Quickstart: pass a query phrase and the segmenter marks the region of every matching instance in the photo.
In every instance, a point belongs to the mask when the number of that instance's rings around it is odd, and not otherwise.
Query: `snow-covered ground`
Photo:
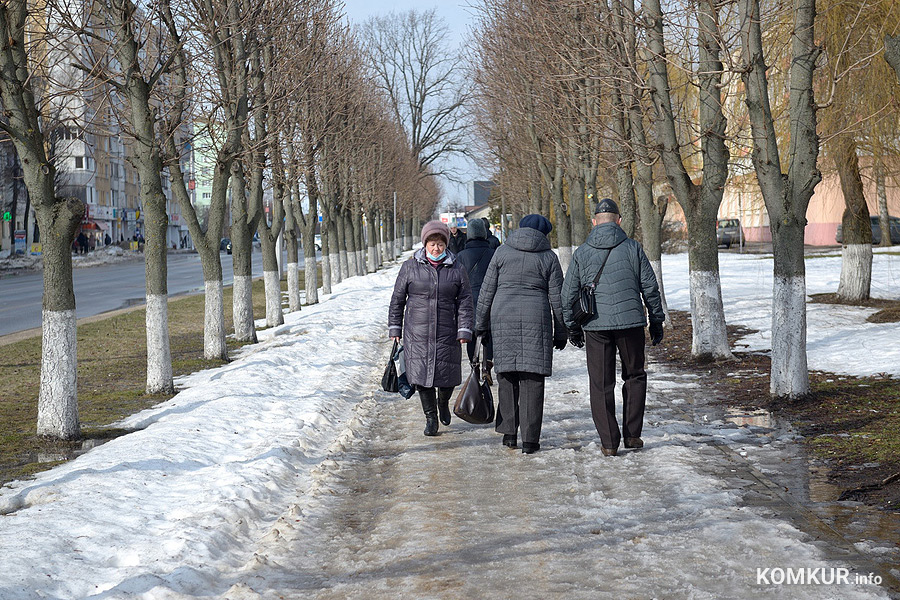
[[[261,343],[242,350],[229,365],[183,378],[178,396],[118,424],[140,430],[111,441],[66,464],[0,491],[0,599],[272,597],[308,597],[310,588],[326,597],[364,596],[369,590],[385,597],[505,597],[460,578],[459,565],[473,569],[472,582],[517,585],[522,598],[545,597],[542,592],[583,597],[738,598],[744,597],[887,598],[877,586],[861,583],[830,586],[758,585],[756,568],[849,568],[851,580],[858,574],[850,563],[837,560],[771,508],[747,501],[752,488],[734,478],[737,467],[710,443],[745,454],[748,447],[790,461],[791,435],[739,428],[722,420],[697,418],[695,403],[705,393],[688,376],[662,372],[652,375],[644,451],[604,460],[591,431],[583,353],[571,347],[557,354],[556,374],[548,383],[543,451],[531,458],[502,449],[490,429],[455,424],[434,442],[424,443],[415,399],[402,403],[379,390],[378,383],[389,346],[385,338],[386,309],[397,267],[344,282],[320,304],[286,316],[286,325],[260,333]],[[898,373],[900,345],[880,343],[872,352],[855,351],[897,332],[896,325],[866,325],[871,310],[819,305],[810,307],[810,367],[853,374]],[[772,260],[763,256],[720,255],[727,319],[760,330],[745,342],[762,349],[768,339]],[[372,478],[369,488],[383,500],[363,499],[373,509],[350,532],[332,529],[342,522],[342,497],[360,476]],[[438,555],[460,587],[444,587],[440,570],[429,576],[427,560],[440,540],[451,540],[446,553],[457,553],[484,538],[484,559],[498,575],[488,576],[475,556]],[[895,298],[900,294],[900,257],[878,253],[875,258],[873,295]],[[663,258],[669,307],[687,309],[687,256]],[[835,291],[840,270],[839,257],[807,260],[809,293]],[[487,541],[502,530],[492,519],[503,516],[512,536],[518,523],[508,520],[511,509],[521,510],[522,538],[494,547]],[[445,505],[452,480],[470,492]],[[478,461],[484,472],[468,481],[464,461]],[[416,494],[418,477],[445,495]],[[382,472],[373,461],[388,456],[400,466]],[[433,527],[429,520],[442,505],[448,508]],[[392,576],[374,579],[387,562]],[[488,493],[506,481],[508,494]],[[309,587],[308,573],[327,588]],[[531,492],[541,500],[531,505],[523,495]],[[415,553],[404,563],[404,548]]]
[[[120,246],[111,245],[96,250],[87,254],[76,254],[72,256],[73,268],[81,268],[139,259],[143,257],[141,253],[123,250]],[[11,255],[8,251],[0,254],[0,272],[12,270],[43,270],[42,256],[29,254],[20,255]]]

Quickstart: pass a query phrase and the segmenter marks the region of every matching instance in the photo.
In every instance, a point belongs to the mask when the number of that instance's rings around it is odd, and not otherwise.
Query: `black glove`
[[[567,338],[565,337],[558,338],[554,336],[553,347],[557,350],[562,350],[566,348],[567,342]]]
[[[570,343],[574,346],[578,348],[583,348],[585,344],[584,335],[584,331],[580,328],[573,328],[568,330],[568,338]]]
[[[483,345],[489,343],[490,339],[490,330],[474,330],[474,336],[473,341],[480,337]]]
[[[658,345],[663,339],[663,325],[660,321],[656,323],[652,322],[649,325],[649,332],[651,340],[651,345],[654,346]]]

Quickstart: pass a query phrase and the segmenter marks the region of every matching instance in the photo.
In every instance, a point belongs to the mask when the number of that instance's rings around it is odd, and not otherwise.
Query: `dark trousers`
[[[585,331],[588,373],[590,382],[590,403],[593,420],[604,448],[618,449],[621,437],[632,438],[641,436],[646,397],[647,379],[645,368],[645,335],[643,326],[629,329],[604,331]],[[623,421],[621,435],[616,417],[614,389],[616,380],[615,358],[617,349],[621,360],[623,383]]]
[[[416,388],[418,392],[423,409],[423,411],[426,415],[436,413],[438,400],[444,403],[448,403],[454,391],[454,387],[443,387],[439,388],[418,386],[417,384]]]
[[[521,427],[522,442],[539,443],[542,424],[544,397],[545,376],[526,372],[506,372],[497,374],[499,393],[498,406],[496,414],[496,432],[508,435],[515,435]]]

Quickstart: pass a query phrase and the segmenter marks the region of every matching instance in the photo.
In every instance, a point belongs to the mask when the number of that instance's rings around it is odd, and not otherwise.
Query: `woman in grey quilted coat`
[[[499,385],[499,400],[496,421],[496,431],[503,434],[503,444],[511,448],[517,447],[517,430],[522,429],[522,453],[530,454],[538,450],[542,422],[545,378],[552,374],[552,348],[563,349],[567,341],[567,331],[563,321],[560,297],[563,275],[558,258],[552,251],[547,235],[553,227],[544,216],[534,214],[524,217],[502,246],[496,250],[483,281],[476,310],[476,335],[491,335],[494,348],[494,365]]]
[[[390,337],[395,340],[403,339],[407,381],[417,389],[426,419],[425,436],[433,436],[438,434],[438,410],[441,424],[450,425],[449,400],[455,387],[461,383],[461,345],[471,340],[474,322],[474,307],[466,269],[447,251],[450,235],[448,226],[439,221],[429,221],[423,228],[421,236],[424,246],[402,265],[396,281],[390,303],[388,324]]]

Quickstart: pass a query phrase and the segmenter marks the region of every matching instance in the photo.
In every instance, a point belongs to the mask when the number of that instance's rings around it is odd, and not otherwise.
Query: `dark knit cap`
[[[444,238],[445,244],[449,244],[450,231],[447,225],[438,220],[433,220],[426,223],[423,227],[421,234],[421,240],[424,245],[427,239],[431,236],[435,234],[441,235]]]
[[[593,213],[595,214],[604,213],[609,213],[620,214],[619,209],[617,205],[612,199],[608,198],[604,198],[598,202],[595,206]]]
[[[484,223],[481,219],[471,219],[467,225],[467,239],[487,239],[487,230]]]
[[[519,228],[526,227],[535,229],[547,236],[552,231],[553,227],[549,220],[543,216],[538,214],[529,214],[522,218],[519,224]]]

